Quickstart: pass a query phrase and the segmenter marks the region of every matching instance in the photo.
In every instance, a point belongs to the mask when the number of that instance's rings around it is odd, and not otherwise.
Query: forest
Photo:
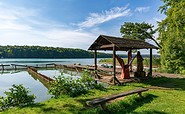
[[[18,46],[14,45],[16,46],[0,46],[0,57],[3,58],[90,58],[94,57],[94,53],[92,52],[80,49],[66,48],[55,47],[37,46]],[[98,53],[98,57],[103,58],[107,58],[112,57],[112,54],[100,53]]]

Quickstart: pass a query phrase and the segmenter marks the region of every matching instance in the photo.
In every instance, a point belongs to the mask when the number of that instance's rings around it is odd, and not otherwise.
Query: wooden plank
[[[141,96],[141,92],[148,91],[148,89],[146,88],[141,88],[139,89],[133,90],[125,92],[119,94],[115,94],[110,96],[99,98],[89,101],[87,101],[87,105],[93,106],[96,105],[107,102],[107,101],[115,99],[121,97],[133,94],[138,93],[139,95],[140,96]]]
[[[104,48],[102,49],[107,48],[111,48],[115,45],[113,44],[107,44],[109,45],[104,45],[100,46],[101,49]]]
[[[14,64],[10,64],[13,66],[17,66],[28,67],[27,65],[22,65]]]
[[[9,65],[5,65],[1,64],[0,66],[11,66]]]

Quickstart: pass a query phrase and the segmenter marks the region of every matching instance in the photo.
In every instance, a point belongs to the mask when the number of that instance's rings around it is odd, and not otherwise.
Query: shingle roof
[[[104,35],[100,35],[95,41],[89,48],[88,50],[112,50],[114,44],[116,46],[116,50],[119,50],[126,51],[130,49],[148,49],[150,48],[155,49],[159,49],[159,48],[153,45],[141,40],[135,40],[126,38],[116,37]]]

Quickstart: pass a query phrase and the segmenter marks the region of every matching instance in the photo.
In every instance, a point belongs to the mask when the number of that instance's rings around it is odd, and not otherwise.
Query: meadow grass
[[[53,98],[44,102],[40,103],[36,103],[36,104],[25,107],[18,107],[7,110],[0,113],[7,114],[13,114],[18,113],[25,114],[23,113],[30,114],[52,114],[50,113],[57,114],[124,114],[128,113],[135,114],[155,114],[153,113],[160,114],[183,114],[185,111],[185,80],[183,77],[182,79],[174,78],[176,79],[163,77],[159,77],[157,78],[152,78],[142,82],[138,83],[132,83],[126,84],[122,86],[109,86],[107,89],[103,90],[92,90],[87,94],[72,98],[72,97],[63,96],[63,97],[56,99]],[[96,98],[105,96],[122,92],[138,88],[145,87],[152,87],[150,86],[157,88],[155,89],[151,89],[148,91],[143,93],[143,98],[138,97],[138,95],[136,94],[128,96],[121,100],[119,100],[108,105],[108,110],[104,111],[99,107],[94,108],[86,106],[86,101]]]

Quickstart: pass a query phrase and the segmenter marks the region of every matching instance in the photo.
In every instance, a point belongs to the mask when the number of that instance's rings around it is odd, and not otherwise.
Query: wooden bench
[[[121,93],[112,95],[105,97],[99,98],[89,101],[86,102],[87,105],[91,106],[95,106],[100,104],[103,110],[107,109],[106,108],[106,102],[112,100],[113,100],[120,97],[131,95],[137,93],[138,93],[139,96],[142,97],[141,93],[145,91],[146,91],[150,90],[146,88],[141,88],[139,89],[133,90]]]

